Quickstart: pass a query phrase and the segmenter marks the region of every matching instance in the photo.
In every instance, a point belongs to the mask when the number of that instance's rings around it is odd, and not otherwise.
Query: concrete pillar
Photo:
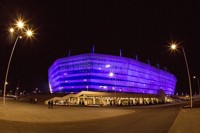
[[[118,104],[121,105],[121,98],[119,98]]]
[[[93,95],[92,101],[93,99],[93,103],[95,106],[95,97]]]
[[[131,105],[130,96],[128,99],[128,106],[130,106]]]
[[[102,101],[102,96],[101,94],[100,100],[100,104],[101,106],[103,102]]]
[[[85,102],[85,93],[83,96],[83,105],[87,104]]]
[[[106,99],[107,105],[109,105],[109,98],[107,96]]]

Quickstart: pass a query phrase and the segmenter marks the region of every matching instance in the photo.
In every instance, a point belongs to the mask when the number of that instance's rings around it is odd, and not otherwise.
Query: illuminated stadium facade
[[[158,94],[158,90],[162,90],[168,95],[174,95],[175,88],[177,79],[174,75],[168,72],[130,58],[125,58],[125,57],[109,55],[92,53],[87,53],[89,54],[84,54],[66,57],[67,58],[61,58],[56,60],[49,69],[48,73],[50,92],[53,93],[59,92],[76,93],[83,91],[104,92],[126,93],[141,94]]]

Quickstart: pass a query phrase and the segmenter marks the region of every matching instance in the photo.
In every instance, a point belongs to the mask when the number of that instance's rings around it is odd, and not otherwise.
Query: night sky
[[[48,92],[48,69],[53,62],[57,59],[68,55],[68,51],[71,50],[71,55],[73,55],[91,52],[92,46],[95,45],[95,52],[114,55],[119,55],[119,49],[122,49],[122,54],[124,57],[135,58],[136,53],[139,57],[139,60],[146,63],[149,58],[152,67],[159,63],[161,68],[167,67],[168,70],[177,77],[177,83],[176,92],[183,93],[189,93],[189,87],[186,67],[183,54],[180,48],[179,52],[173,53],[168,50],[168,43],[173,40],[179,42],[185,49],[188,60],[191,76],[196,75],[200,75],[199,63],[200,51],[200,1],[187,2],[183,0],[149,1],[136,0],[124,1],[115,0],[111,1],[107,0],[91,1],[84,0],[80,1],[70,0],[20,0],[1,0],[0,5],[0,89],[3,89],[3,85],[8,61],[14,42],[9,37],[7,30],[10,25],[21,15],[36,31],[36,35],[34,39],[30,40],[24,38],[18,41],[13,57],[8,78],[8,90],[14,90],[18,85],[21,91],[25,90],[28,92],[38,88],[44,92]],[[197,82],[192,79],[193,93],[197,92]]]

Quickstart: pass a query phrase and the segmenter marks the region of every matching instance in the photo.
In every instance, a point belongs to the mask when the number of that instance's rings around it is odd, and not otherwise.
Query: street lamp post
[[[191,81],[189,69],[187,59],[184,48],[181,46],[181,47],[184,57],[186,65],[188,77],[190,90],[190,107],[192,108],[193,107],[192,96],[192,90]],[[172,50],[176,50],[177,48],[177,44],[173,43],[172,42],[171,46],[170,46]]]
[[[117,102],[116,91],[116,77],[114,77],[115,79],[115,106]]]
[[[117,101],[116,94],[116,78],[114,73],[112,72],[110,72],[109,74],[109,78],[110,77],[115,79],[115,106]]]
[[[25,24],[22,20],[18,20],[16,26],[17,31],[18,29],[18,33],[20,32],[21,34],[17,34],[17,36],[15,40],[15,42],[12,49],[9,60],[7,67],[5,79],[4,86],[3,101],[3,105],[5,105],[5,98],[6,92],[7,80],[10,66],[12,58],[17,42],[20,37],[21,39],[23,34],[24,34],[28,37],[31,37],[33,35],[33,31],[29,29],[26,29],[24,28]],[[9,29],[10,33],[14,33],[15,31],[15,29],[13,28],[11,28]],[[25,32],[22,31],[26,30],[25,31]]]
[[[199,77],[197,76],[193,76],[194,79],[197,79],[198,88],[199,94],[199,99],[200,97],[200,88],[199,81]]]

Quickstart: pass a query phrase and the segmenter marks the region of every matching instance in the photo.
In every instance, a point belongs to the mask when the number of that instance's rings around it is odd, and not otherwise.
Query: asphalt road
[[[163,107],[149,108],[145,108],[137,109],[133,107],[124,109],[133,109],[137,111],[134,113],[122,116],[118,116],[114,117],[95,120],[91,120],[75,122],[67,122],[61,123],[63,122],[51,123],[44,123],[20,122],[8,121],[0,120],[0,133],[167,133],[169,129],[175,120],[180,108],[180,105],[172,105],[174,106]]]

